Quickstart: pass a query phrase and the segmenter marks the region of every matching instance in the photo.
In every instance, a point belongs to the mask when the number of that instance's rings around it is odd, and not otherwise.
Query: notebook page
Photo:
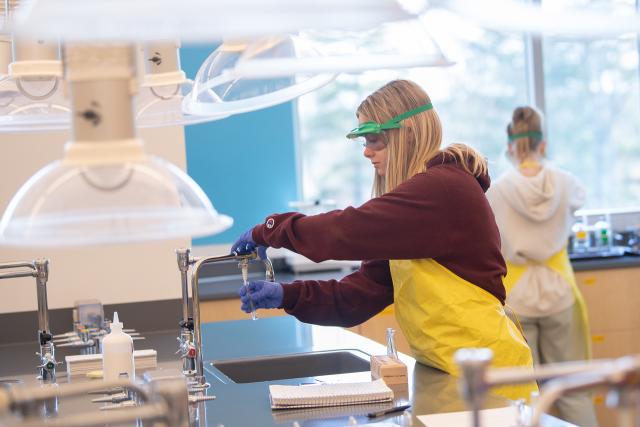
[[[306,385],[297,386],[287,385],[270,385],[271,407],[275,409],[312,407],[335,406],[379,402],[389,401],[393,400],[393,391],[380,379],[375,381],[368,382]]]

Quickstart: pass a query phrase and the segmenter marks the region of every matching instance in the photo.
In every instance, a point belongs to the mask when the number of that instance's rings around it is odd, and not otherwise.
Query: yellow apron
[[[494,352],[493,367],[532,366],[531,351],[521,333],[506,314],[502,305],[495,297],[485,290],[461,278],[432,259],[419,260],[390,260],[389,265],[393,281],[395,316],[417,360],[423,363],[457,376],[458,371],[453,359],[454,354],[458,349],[468,347],[488,347]],[[503,387],[491,391],[511,399],[529,398],[532,391],[537,391],[537,385],[532,383],[522,385]]]
[[[544,265],[557,273],[571,286],[576,303],[574,305],[573,324],[570,346],[571,350],[572,360],[579,360],[590,359],[592,355],[591,350],[590,335],[588,318],[586,306],[582,294],[578,288],[566,248],[564,248],[545,261]],[[503,281],[508,295],[527,269],[529,265],[514,264],[507,261],[507,274]]]

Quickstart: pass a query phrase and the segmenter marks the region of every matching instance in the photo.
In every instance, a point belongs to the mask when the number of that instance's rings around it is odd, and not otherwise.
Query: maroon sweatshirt
[[[363,260],[360,269],[340,280],[317,281],[311,280],[283,284],[284,294],[282,306],[286,312],[304,322],[324,325],[349,326],[360,324],[393,303],[393,287],[388,260],[431,258],[460,277],[488,291],[504,305],[505,293],[502,278],[506,273],[506,267],[500,251],[500,238],[493,214],[484,193],[491,184],[488,175],[476,179],[452,159],[440,155],[429,161],[427,171],[416,175],[388,193],[372,199],[360,206],[309,216],[296,212],[272,215],[253,229],[252,236],[256,244],[278,248],[284,247],[317,262],[330,259],[341,260]]]

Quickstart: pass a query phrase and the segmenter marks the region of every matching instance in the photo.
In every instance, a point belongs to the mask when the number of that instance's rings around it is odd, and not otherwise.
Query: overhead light
[[[135,98],[135,117],[136,125],[141,128],[177,125],[185,126],[225,118],[230,115],[224,112],[220,113],[194,115],[186,113],[182,108],[183,98],[193,91],[193,82],[187,79],[181,68],[177,43],[170,41],[157,41],[155,42],[146,42],[140,55],[142,62],[142,74],[139,91]]]
[[[325,0],[319,1],[289,0],[138,0],[33,0],[21,6],[21,15],[14,29],[30,36],[59,38],[65,41],[101,41],[180,40],[185,43],[221,41],[228,38],[253,38],[271,34],[288,33],[310,28],[319,29],[367,29],[385,22],[408,19],[412,16],[394,0]]]
[[[335,74],[309,72],[305,73],[289,73],[285,76],[250,78],[246,78],[235,71],[235,67],[244,61],[262,58],[280,60],[321,57],[321,53],[303,39],[293,35],[281,35],[260,38],[256,40],[233,40],[224,42],[204,61],[196,75],[192,92],[183,99],[183,110],[191,114],[236,114],[268,107],[291,100],[325,85],[335,79]]]
[[[388,23],[363,31],[302,31],[297,36],[300,45],[306,44],[309,48],[289,57],[276,57],[264,55],[246,56],[239,59],[233,69],[224,71],[230,75],[246,78],[275,77],[291,76],[302,73],[359,73],[372,70],[387,69],[403,69],[415,67],[444,67],[454,65],[453,61],[446,57],[434,39],[418,19]],[[315,49],[323,51],[324,55],[307,55]]]
[[[184,98],[183,109],[193,115],[223,113],[235,114],[271,106],[289,100],[327,84],[340,72],[358,73],[370,70],[434,66],[449,66],[454,64],[442,52],[439,47],[420,22],[416,20],[400,23],[384,24],[367,31],[305,31],[298,34],[266,37],[253,40],[231,40],[222,44],[202,64],[196,76],[192,92]]]
[[[633,2],[628,2],[624,5],[619,2],[601,2],[594,5],[584,5],[567,7],[552,1],[540,3],[535,3],[512,0],[486,0],[481,2],[474,0],[431,0],[422,7],[422,11],[427,13],[432,8],[442,8],[450,11],[481,27],[499,31],[537,33],[555,36],[572,37],[616,37],[624,34],[640,32],[640,17]]]
[[[43,132],[70,129],[72,120],[70,102],[65,95],[64,83],[61,79],[62,64],[58,57],[58,46],[53,44],[44,46],[39,42],[14,38],[14,59],[8,66],[8,75],[0,80],[0,132],[20,133]],[[178,46],[173,42],[145,43],[145,48],[139,52],[144,64],[141,70],[140,87],[135,98],[135,125],[141,128],[196,124],[221,119],[229,114],[189,115],[182,111],[182,98],[192,90],[192,83],[180,68]]]
[[[60,59],[59,43],[41,39],[20,38],[13,36],[11,40],[13,54],[11,61],[4,71],[5,75],[0,81],[0,130],[8,132],[26,132],[60,128],[64,123],[68,129],[70,109],[68,101],[65,99],[62,79],[62,63]]]
[[[41,76],[37,78],[26,78],[11,76],[5,76],[0,82],[0,131],[12,133],[29,132],[40,132],[54,130],[69,129],[70,123],[70,108],[64,96],[59,77],[53,76]]]
[[[58,246],[129,242],[185,236],[201,236],[217,233],[231,226],[232,219],[216,212],[204,193],[190,177],[170,163],[146,154],[143,149],[142,141],[135,137],[131,92],[132,63],[130,49],[122,47],[75,46],[67,49],[65,61],[73,114],[73,138],[66,146],[64,158],[48,165],[38,172],[21,187],[11,201],[0,222],[0,242],[7,245]]]
[[[140,146],[140,158],[134,161],[130,159],[126,163],[90,165],[70,162],[68,150],[64,160],[51,163],[37,173],[24,184],[10,202],[0,224],[0,244],[27,246],[61,246],[131,242],[189,236],[201,236],[213,234],[223,231],[232,225],[232,219],[217,213],[203,192],[192,179],[178,168],[158,158],[143,154]]]
[[[3,33],[0,37],[0,75],[0,129],[9,132],[31,131],[43,127],[57,127],[59,123],[67,121],[70,109],[64,97],[61,80],[62,72],[59,43],[51,39],[13,36],[9,30],[18,4],[17,0],[7,0],[2,4]]]

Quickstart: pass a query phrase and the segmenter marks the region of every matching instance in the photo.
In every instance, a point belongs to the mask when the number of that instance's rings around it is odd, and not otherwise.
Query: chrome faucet
[[[584,372],[560,377],[547,382],[542,388],[540,395],[534,407],[530,426],[539,427],[542,415],[550,410],[552,406],[560,397],[569,392],[587,390],[604,386],[609,390],[607,394],[607,405],[618,408],[618,427],[640,426],[640,416],[637,412],[640,402],[640,355],[622,357],[612,360],[602,361],[601,365]]]
[[[196,375],[196,351],[193,334],[194,327],[189,298],[188,291],[188,277],[190,265],[196,262],[191,256],[190,248],[181,248],[176,250],[178,267],[180,271],[181,279],[182,301],[182,319],[179,323],[180,329],[180,334],[178,338],[179,347],[177,352],[182,360],[183,365],[182,370],[184,375],[190,377]]]
[[[139,385],[130,380],[115,380],[104,382],[95,382],[72,384],[63,384],[56,387],[43,388],[38,386],[22,387],[18,386],[0,390],[0,418],[7,414],[14,414],[18,416],[15,424],[9,421],[9,426],[31,427],[49,425],[36,417],[39,415],[34,413],[32,409],[42,402],[68,397],[81,396],[94,392],[104,393],[105,390],[120,389],[133,394],[142,405],[119,411],[112,411],[97,417],[90,412],[65,414],[58,416],[52,423],[59,426],[103,426],[107,424],[120,424],[134,421],[139,422],[145,420],[153,421],[153,425],[172,427],[186,427],[190,426],[189,413],[189,400],[186,385],[184,378],[169,378],[171,379],[153,381],[146,385]]]
[[[617,359],[607,359],[588,361],[574,361],[536,366],[535,370],[531,368],[520,367],[506,368],[489,368],[493,355],[490,349],[483,348],[465,348],[457,351],[454,356],[461,373],[461,394],[472,412],[473,427],[480,427],[479,412],[487,392],[492,387],[514,384],[521,384],[539,380],[549,380],[542,388],[533,409],[530,426],[538,427],[543,414],[547,412],[556,400],[564,394],[571,391],[584,390],[600,386],[606,386],[610,389],[607,401],[625,411],[620,418],[620,426],[638,425],[628,423],[629,409],[637,407],[640,394],[640,356],[629,356]]]
[[[221,256],[197,257],[191,257],[189,248],[177,249],[178,266],[181,274],[182,290],[182,306],[183,318],[180,324],[181,330],[179,340],[179,352],[183,361],[183,374],[194,379],[190,386],[191,391],[202,390],[209,387],[204,378],[204,369],[202,357],[202,347],[199,294],[199,275],[201,267],[206,264],[221,262],[238,261],[241,266],[250,261],[259,259],[257,252],[241,255],[234,254]],[[270,260],[267,258],[261,261],[265,264],[265,274],[266,280],[274,282],[275,278],[273,266]],[[190,265],[194,265],[191,277],[191,304],[189,304],[188,287],[188,274]]]
[[[55,350],[49,325],[49,317],[47,297],[47,285],[49,269],[48,266],[50,262],[46,259],[37,259],[32,261],[18,262],[0,263],[0,270],[7,269],[16,270],[0,274],[0,279],[16,278],[23,277],[36,277],[37,293],[38,331],[38,342],[40,351],[36,353],[40,358],[37,366],[39,374],[38,379],[45,381],[56,382],[56,367],[60,362],[55,361]]]

